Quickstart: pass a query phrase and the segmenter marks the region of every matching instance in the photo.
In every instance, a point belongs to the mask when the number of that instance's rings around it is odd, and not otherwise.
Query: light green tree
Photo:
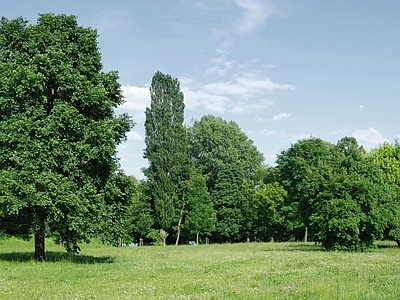
[[[395,195],[392,199],[393,201],[389,203],[387,208],[388,222],[385,233],[385,237],[395,241],[400,248],[400,145],[399,141],[396,141],[392,144],[386,142],[372,151],[371,154],[374,161],[378,167],[386,183],[390,185],[394,191]]]

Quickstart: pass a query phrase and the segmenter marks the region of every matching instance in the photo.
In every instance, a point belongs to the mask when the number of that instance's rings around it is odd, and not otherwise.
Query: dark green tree
[[[202,117],[200,121],[195,121],[193,125],[190,129],[190,134],[189,139],[190,149],[189,153],[195,165],[204,175],[210,192],[212,191],[216,183],[218,172],[223,169],[231,165],[237,166],[243,170],[243,177],[250,178],[256,168],[261,165],[264,159],[263,155],[259,152],[250,139],[243,133],[235,122],[227,122],[218,117],[208,115]]]
[[[303,222],[309,227],[315,241],[320,242],[326,249],[353,250],[361,250],[371,247],[376,239],[381,237],[383,232],[387,225],[387,209],[392,197],[392,190],[385,183],[376,166],[363,148],[359,146],[354,138],[342,138],[336,146],[315,138],[307,140],[299,141],[287,151],[282,153],[278,160],[282,178],[291,199],[298,200],[298,207]]]
[[[258,184],[253,187],[252,199],[253,221],[254,232],[253,234],[256,239],[262,241],[268,241],[276,238],[277,227],[284,223],[284,218],[282,212],[282,207],[287,195],[287,193],[281,185],[277,181],[272,183],[262,184]]]
[[[307,241],[308,237],[308,231],[313,228],[309,228],[309,218],[312,212],[313,206],[309,205],[310,195],[311,191],[306,187],[305,182],[311,176],[319,176],[319,170],[332,168],[332,164],[338,163],[335,156],[339,155],[337,150],[334,145],[317,138],[311,138],[309,139],[301,140],[294,144],[288,149],[283,151],[278,155],[277,162],[278,182],[284,187],[288,194],[285,203],[286,216],[291,218],[290,223],[297,226],[302,223],[304,231],[304,240]],[[293,228],[295,231],[299,228]]]
[[[153,208],[160,231],[170,230],[173,222],[178,223],[180,209],[184,200],[183,188],[181,184],[187,178],[189,167],[187,152],[187,141],[186,130],[183,125],[184,117],[184,96],[180,89],[179,80],[158,72],[153,76],[150,88],[151,102],[150,107],[146,107],[145,134],[146,149],[144,151],[144,157],[148,159],[149,165],[144,171],[151,187],[149,190]]]
[[[290,206],[286,206],[287,198],[287,192],[278,181],[279,179],[277,167],[265,166],[260,166],[255,170],[249,191],[252,199],[254,223],[254,235],[257,240],[268,241],[272,239],[276,241],[287,241],[293,239],[294,233],[294,228],[298,227],[302,224],[295,224],[292,222],[298,219],[290,215],[291,212],[296,211],[297,213],[297,209]]]
[[[215,232],[215,237],[221,242],[233,242],[242,240],[249,236],[245,236],[247,232],[241,232],[243,230],[249,229],[243,226],[244,222],[249,221],[245,219],[248,198],[246,199],[243,188],[243,183],[244,179],[243,172],[238,166],[227,166],[219,171],[215,185],[212,194],[213,203],[217,218]]]
[[[130,192],[125,185],[124,175],[118,171],[118,161],[116,157],[116,146],[124,140],[133,123],[128,115],[114,116],[114,109],[124,101],[116,72],[102,72],[101,58],[97,42],[96,30],[78,26],[76,16],[41,14],[36,25],[30,25],[23,17],[11,20],[2,18],[0,22],[0,221],[1,231],[11,234],[34,235],[35,243],[35,260],[45,259],[45,234],[56,234],[65,244],[68,250],[76,252],[79,248],[77,242],[86,241],[100,231],[108,230],[118,216],[111,215],[115,208],[122,214]]]

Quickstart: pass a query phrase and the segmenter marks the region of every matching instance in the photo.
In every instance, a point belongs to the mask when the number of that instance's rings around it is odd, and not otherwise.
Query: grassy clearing
[[[82,245],[81,255],[69,257],[59,246],[48,240],[47,247],[48,260],[43,263],[35,263],[32,259],[33,243],[14,239],[0,241],[0,299],[400,299],[400,250],[391,243],[382,244],[375,250],[364,253],[327,252],[312,244],[294,243],[265,243],[210,245],[195,246],[139,247],[113,248],[96,243]]]

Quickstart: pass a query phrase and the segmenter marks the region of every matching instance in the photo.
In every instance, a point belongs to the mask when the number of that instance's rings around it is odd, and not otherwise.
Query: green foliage
[[[128,227],[129,227],[128,231],[133,238],[137,241],[146,237],[147,235],[152,229],[155,223],[154,217],[154,213],[151,207],[150,194],[149,190],[151,187],[148,181],[141,181],[138,187],[139,191],[137,197],[134,202],[132,208],[129,213],[130,215],[129,223]]]
[[[280,178],[288,193],[289,198],[298,203],[298,208],[304,222],[312,231],[315,240],[322,243],[325,248],[332,249],[361,250],[371,247],[376,239],[381,237],[387,225],[388,219],[388,204],[392,201],[393,195],[390,188],[384,181],[376,166],[362,147],[358,146],[357,141],[353,138],[342,138],[336,146],[318,139],[312,138],[297,143],[278,157],[278,166]]]
[[[255,228],[255,235],[261,240],[268,241],[276,236],[277,225],[278,226],[283,223],[284,219],[281,210],[287,195],[287,193],[278,182],[258,185],[254,192],[253,204],[256,215]]]
[[[151,102],[151,106],[146,108],[145,135],[146,148],[144,152],[144,157],[148,159],[150,165],[144,171],[151,187],[148,192],[152,193],[150,197],[159,228],[168,230],[176,217],[178,204],[182,195],[179,189],[179,183],[185,180],[187,175],[189,166],[187,158],[187,142],[186,131],[183,125],[184,115],[184,96],[180,89],[179,81],[158,71],[153,77],[150,88]]]
[[[206,183],[204,177],[194,168],[192,168],[189,180],[188,180],[186,189],[187,207],[187,211],[184,226],[187,231],[193,236],[194,234],[197,238],[197,244],[198,242],[198,235],[203,235],[210,236],[215,229],[216,213],[213,207],[211,196],[207,189]]]
[[[212,197],[217,217],[216,228],[216,237],[222,242],[228,241],[231,242],[240,240],[242,236],[241,231],[243,229],[243,222],[245,221],[244,214],[244,210],[246,199],[244,196],[243,185],[243,172],[238,166],[231,166],[223,169],[219,172],[215,186],[215,187],[212,193]]]
[[[104,219],[108,217],[111,207],[123,211],[129,195],[129,191],[119,191],[114,195],[111,186],[118,185],[113,174],[119,174],[120,184],[124,175],[118,172],[118,162],[116,156],[116,146],[124,140],[133,123],[127,115],[114,116],[114,108],[124,102],[116,72],[103,73],[97,42],[96,30],[79,26],[75,16],[41,14],[36,25],[31,25],[23,18],[9,20],[2,18],[0,22],[0,205],[0,216],[1,230],[13,234],[39,234],[43,237],[45,232],[57,234],[66,244],[69,250],[76,251],[78,242],[87,240],[101,230]]]
[[[210,192],[212,192],[216,182],[219,171],[231,165],[238,165],[243,171],[243,176],[250,177],[256,168],[261,165],[264,159],[262,155],[244,133],[240,129],[238,125],[234,122],[227,122],[218,117],[208,115],[202,117],[200,121],[195,121],[190,131],[190,142],[189,140],[190,149],[189,153],[195,165],[202,173],[205,177]]]
[[[168,237],[168,233],[167,232],[153,229],[150,229],[150,230],[146,236],[148,238],[152,240],[152,245],[157,246],[163,246],[164,244],[164,240]]]
[[[383,177],[386,184],[390,185],[392,192],[396,195],[391,198],[391,202],[387,204],[388,224],[385,233],[385,237],[392,239],[400,246],[400,145],[398,140],[392,145],[386,142],[372,151],[371,155],[375,163],[379,169]]]

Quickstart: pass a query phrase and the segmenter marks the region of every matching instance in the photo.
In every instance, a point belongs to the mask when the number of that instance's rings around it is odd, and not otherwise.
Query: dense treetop
[[[129,197],[129,185],[119,168],[115,147],[124,140],[133,123],[128,115],[114,116],[114,109],[124,102],[116,72],[102,72],[101,56],[98,48],[96,31],[78,25],[76,16],[41,14],[34,26],[22,18],[10,20],[2,18],[0,22],[0,198],[1,207],[0,212],[1,230],[9,233],[34,234],[36,245],[44,243],[45,234],[57,235],[65,243],[68,250],[74,251],[78,249],[77,243],[100,231],[107,231],[108,217],[116,207],[123,207]]]

